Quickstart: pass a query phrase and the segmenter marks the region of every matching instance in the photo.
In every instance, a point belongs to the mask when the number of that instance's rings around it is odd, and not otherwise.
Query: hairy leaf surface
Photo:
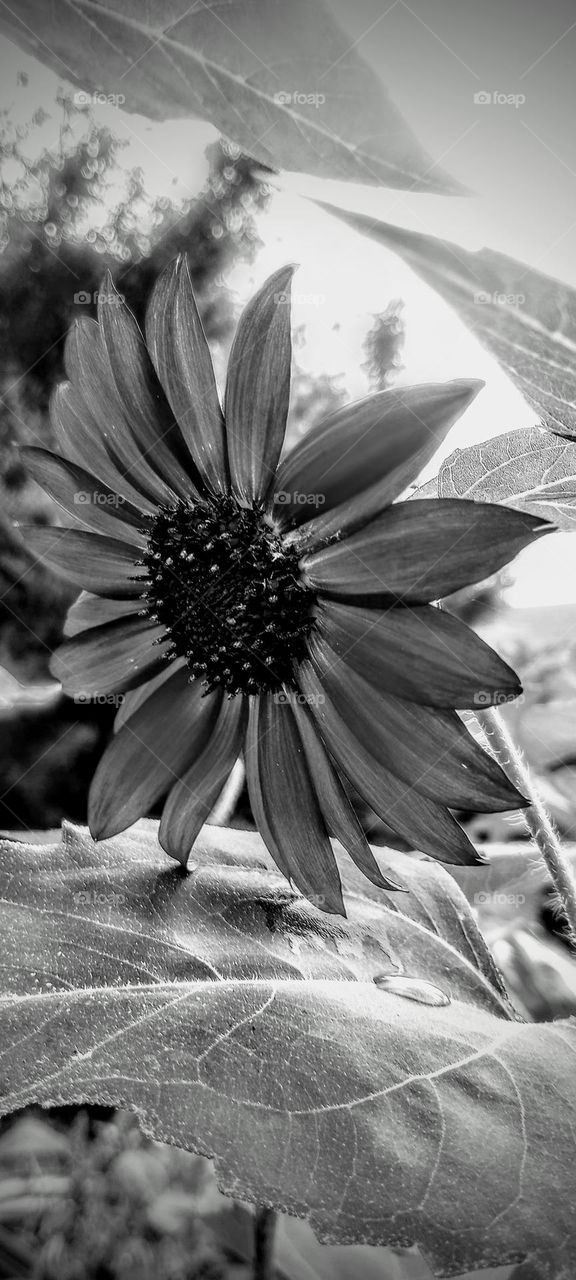
[[[460,498],[482,502],[503,503],[549,520],[563,531],[576,532],[576,444],[538,428],[507,433],[468,448],[455,450],[442,464],[438,476],[413,496],[420,497]]]
[[[354,872],[344,881],[348,920],[327,916],[298,895],[273,870],[259,836],[205,827],[190,871],[169,865],[156,840],[154,823],[139,823],[131,832],[95,846],[82,829],[66,827],[63,844],[38,846],[4,842],[0,848],[4,994],[0,1002],[3,1111],[40,1104],[103,1103],[136,1109],[147,1133],[214,1157],[221,1189],[232,1196],[263,1202],[308,1219],[322,1240],[334,1243],[418,1245],[438,1275],[454,1276],[466,1269],[531,1259],[542,1277],[568,1277],[576,1264],[574,1126],[576,1028],[571,1021],[540,1027],[515,1020],[464,898],[453,879],[436,865],[387,850],[379,856],[409,892],[390,894],[367,887]],[[422,977],[451,997],[451,1004],[433,1007],[383,989],[374,982],[385,973]]]

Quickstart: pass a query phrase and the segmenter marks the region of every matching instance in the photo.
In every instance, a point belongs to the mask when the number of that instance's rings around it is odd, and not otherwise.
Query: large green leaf
[[[470,252],[448,241],[403,229],[367,216],[343,211],[331,205],[322,205],[356,230],[370,236],[398,254],[419,276],[448,302],[498,362],[551,431],[572,437],[576,435],[576,290],[503,254],[485,248],[476,252]]]
[[[536,1027],[513,1019],[481,936],[454,881],[437,865],[386,850],[384,861],[410,892],[385,895],[352,875],[347,884],[348,920],[326,915],[285,886],[256,835],[206,827],[199,842],[196,863],[188,873],[167,863],[156,841],[154,824],[142,823],[125,835],[95,846],[82,829],[66,828],[62,845],[35,846],[6,842],[0,848],[3,998],[0,1002],[4,1112],[29,1104],[106,1103],[136,1109],[147,1132],[214,1157],[221,1188],[236,1197],[268,1203],[308,1219],[323,1241],[419,1246],[439,1275],[530,1258],[543,1278],[566,1279],[576,1268],[574,1125],[576,1028],[571,1021]],[[403,998],[373,980],[402,973],[428,980],[452,998],[439,1006]]]
[[[393,104],[381,82],[320,0],[238,0],[223,7],[183,0],[77,0],[20,0],[19,6],[0,6],[0,30],[83,90],[101,90],[125,107],[156,119],[195,117],[209,121],[250,155],[267,166],[310,172],[318,175],[431,192],[461,193],[461,188],[430,161]]]
[[[442,464],[437,478],[415,493],[415,497],[456,497],[483,502],[503,503],[549,520],[563,531],[576,532],[576,444],[538,428],[510,432],[464,449],[457,449]]]

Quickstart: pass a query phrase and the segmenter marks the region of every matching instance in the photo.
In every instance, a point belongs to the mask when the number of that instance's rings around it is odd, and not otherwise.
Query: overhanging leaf
[[[290,890],[274,871],[257,835],[205,828],[191,873],[168,865],[154,837],[154,824],[139,824],[132,832],[96,847],[83,831],[67,828],[63,845],[37,847],[7,842],[1,845],[4,995],[0,1003],[4,1112],[29,1104],[104,1103],[136,1109],[147,1132],[214,1157],[222,1190],[237,1197],[269,1203],[308,1220],[324,1241],[420,1246],[439,1275],[530,1258],[546,1280],[566,1280],[576,1264],[574,1124],[576,1027],[571,1021],[538,1027],[513,1020],[482,940],[454,881],[437,866],[386,850],[385,863],[409,887],[409,894],[361,893],[354,875],[347,888],[348,921],[325,915]],[[374,976],[403,967],[436,983],[453,998],[449,1006],[432,1008],[376,988]]]
[[[438,496],[442,498],[455,497],[483,502],[503,503],[549,520],[563,531],[576,532],[576,444],[537,428],[510,432],[465,449],[458,449],[443,462],[432,494],[428,485],[416,493],[415,497]]]
[[[376,75],[319,0],[237,0],[227,7],[159,0],[87,0],[22,0],[18,7],[0,7],[0,31],[84,90],[100,90],[129,109],[153,118],[194,117],[209,121],[251,156],[267,166],[310,172],[320,176],[444,194],[463,191],[426,156]]]
[[[576,437],[576,290],[508,256],[485,248],[476,252],[470,252],[448,241],[403,229],[360,214],[342,211],[331,205],[323,204],[324,208],[355,229],[370,236],[398,254],[419,276],[448,302],[502,367],[549,429],[561,435]]]

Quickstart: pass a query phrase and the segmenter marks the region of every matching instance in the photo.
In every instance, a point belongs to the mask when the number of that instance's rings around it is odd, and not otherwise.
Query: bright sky
[[[369,391],[363,364],[362,342],[374,317],[394,296],[404,299],[407,336],[401,382],[436,381],[467,376],[486,379],[486,386],[463,419],[450,434],[440,457],[463,445],[535,423],[535,416],[505,376],[448,307],[397,259],[374,241],[355,233],[317,207],[304,193],[351,204],[350,187],[292,175],[277,180],[268,212],[261,216],[258,229],[264,245],[253,265],[236,267],[227,281],[242,304],[271,271],[291,260],[301,264],[293,285],[295,326],[306,326],[306,341],[298,360],[312,373],[337,374],[348,398],[357,399]],[[125,169],[141,166],[150,195],[166,195],[176,200],[198,194],[206,176],[205,146],[216,136],[211,127],[182,121],[157,124],[110,106],[94,107],[95,118],[127,142],[121,161]],[[509,594],[510,603],[519,606],[576,602],[576,538],[559,534],[524,552],[517,562],[516,582]],[[5,45],[0,54],[4,75],[0,109],[7,109],[16,123],[27,121],[40,104],[50,114],[35,142],[57,148],[61,116],[55,100],[58,78],[35,61]],[[380,216],[415,226],[410,210],[411,198],[399,193],[367,193],[354,189],[354,206],[370,211],[380,198]],[[460,219],[460,242],[474,248],[473,221],[469,213]],[[451,228],[430,228],[457,239],[457,208],[474,202],[451,201]],[[26,87],[15,83],[18,70],[26,70],[30,81]]]

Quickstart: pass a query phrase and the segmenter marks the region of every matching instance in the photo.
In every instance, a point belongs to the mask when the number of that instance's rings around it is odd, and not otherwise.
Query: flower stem
[[[528,766],[497,709],[489,708],[476,714],[485,733],[493,753],[511,780],[530,802],[530,806],[523,813],[523,817],[544,861],[568,923],[571,943],[576,947],[576,884],[570,864],[564,853],[550,818],[533,782]]]
[[[256,1208],[254,1231],[254,1265],[253,1274],[254,1280],[273,1280],[274,1274],[273,1256],[274,1250],[274,1236],[277,1216],[275,1210],[261,1206]]]

